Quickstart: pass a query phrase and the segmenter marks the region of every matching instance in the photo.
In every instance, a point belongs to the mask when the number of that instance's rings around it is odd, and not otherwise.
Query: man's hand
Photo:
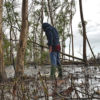
[[[49,47],[49,51],[51,54],[52,50],[52,46]]]

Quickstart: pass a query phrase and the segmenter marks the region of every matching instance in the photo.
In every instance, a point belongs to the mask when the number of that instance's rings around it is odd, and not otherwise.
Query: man
[[[48,42],[47,44],[49,48],[50,55],[51,65],[51,73],[50,74],[51,78],[53,78],[54,80],[55,76],[56,69],[57,67],[59,72],[58,77],[62,78],[62,68],[61,67],[59,55],[60,49],[59,35],[57,31],[54,27],[47,23],[43,23],[42,26],[42,27],[45,32]]]

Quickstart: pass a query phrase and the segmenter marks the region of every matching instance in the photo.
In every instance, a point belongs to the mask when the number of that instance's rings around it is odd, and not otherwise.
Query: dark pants
[[[52,52],[51,51],[50,56],[51,65],[56,67],[59,66],[60,66],[60,56],[59,52]]]
[[[58,76],[60,78],[62,78],[62,70],[60,62],[60,57],[58,56],[60,56],[59,52],[52,52],[50,53],[51,67],[51,74],[50,74],[52,79],[53,78],[55,77],[56,68],[57,68],[59,73]]]

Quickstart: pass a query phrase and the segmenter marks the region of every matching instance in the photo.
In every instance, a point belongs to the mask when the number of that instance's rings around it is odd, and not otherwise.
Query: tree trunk
[[[6,80],[7,78],[7,76],[5,70],[3,56],[3,41],[2,28],[2,19],[3,5],[3,0],[0,0],[0,81]]]
[[[48,1],[48,5],[50,17],[52,26],[54,26],[52,14],[52,8],[50,4],[50,0],[46,0]]]
[[[62,39],[62,52],[65,53],[65,42],[64,37],[65,39],[64,35],[64,31],[63,30]],[[64,55],[62,53],[62,63],[64,60]]]
[[[42,27],[43,21],[43,0],[42,0],[41,5],[41,31],[40,40],[40,44],[43,45],[43,31]],[[43,62],[42,56],[44,49],[43,51],[43,47],[41,47],[41,65]]]
[[[87,62],[86,51],[86,30],[85,23],[83,15],[82,6],[82,0],[79,0],[80,11],[80,15],[83,29],[83,59],[85,63]]]
[[[85,84],[85,90],[86,94],[90,91],[88,91],[89,89],[88,90],[89,87],[89,83],[88,76],[89,78],[88,71],[87,61],[86,50],[86,38],[87,40],[86,35],[86,30],[85,23],[83,15],[82,6],[82,0],[79,0],[80,12],[81,19],[83,30],[83,60],[85,63],[85,82],[86,86]],[[86,95],[86,98],[90,96],[88,96]]]
[[[10,31],[10,58],[9,61],[10,59],[10,64],[12,64],[12,26],[11,24]]]
[[[72,56],[74,56],[74,42],[73,35],[72,24],[71,25],[71,29],[72,41]],[[74,57],[73,60],[74,62]]]
[[[69,38],[69,54],[70,56],[71,48],[71,35]],[[70,58],[69,56],[69,60],[70,62]]]
[[[69,27],[71,27],[71,31],[72,41],[72,56],[74,56],[74,43],[73,34],[72,21],[72,6],[73,0],[71,2],[71,18],[70,19],[71,23],[70,21],[71,26]],[[74,57],[73,60],[74,62]]]
[[[65,21],[64,19],[64,23],[62,27],[63,27],[62,38],[62,53],[65,53],[65,31],[64,33],[65,25]],[[62,63],[64,61],[65,57],[66,56],[62,54]]]
[[[19,42],[17,55],[16,64],[16,76],[19,77],[17,76],[22,76],[24,72],[24,61],[25,51],[27,43],[28,29],[28,0],[23,0],[22,5],[22,22],[21,31],[20,38]]]
[[[96,62],[96,58],[92,49],[89,41],[87,36],[86,35],[87,42],[91,52]]]

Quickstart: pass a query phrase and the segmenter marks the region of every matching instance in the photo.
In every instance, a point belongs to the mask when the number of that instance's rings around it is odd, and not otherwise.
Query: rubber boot
[[[58,76],[61,80],[62,78],[62,70],[61,66],[56,67],[58,68],[58,72],[59,72]]]
[[[55,79],[55,77],[56,67],[55,66],[51,66],[51,71],[50,75],[51,79]]]

